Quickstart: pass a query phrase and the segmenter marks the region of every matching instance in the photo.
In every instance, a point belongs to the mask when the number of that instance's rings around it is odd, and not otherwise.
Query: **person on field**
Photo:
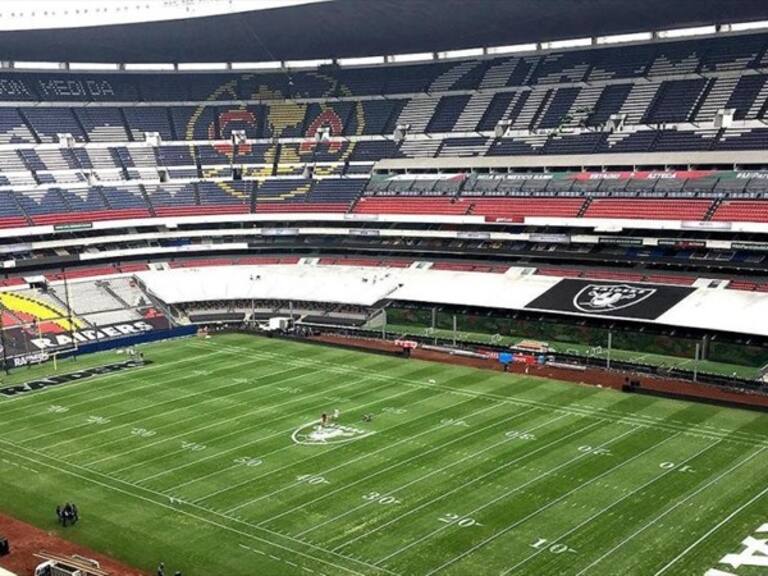
[[[72,520],[73,524],[76,524],[79,520],[79,512],[77,507],[73,502],[71,506],[72,514]]]
[[[66,527],[73,517],[71,503],[66,503],[63,509],[62,514],[62,526]]]
[[[56,505],[56,511],[57,519],[59,524],[63,525],[64,521],[63,520],[63,514],[62,509],[60,505]]]
[[[157,576],[165,576],[165,569],[164,564],[165,563],[161,562],[158,567],[157,570]]]

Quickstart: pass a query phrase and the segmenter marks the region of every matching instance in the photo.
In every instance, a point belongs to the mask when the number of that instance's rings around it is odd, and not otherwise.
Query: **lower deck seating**
[[[521,221],[526,217],[577,217],[584,202],[584,198],[478,198],[473,200],[472,214],[485,215],[488,219]]]
[[[367,197],[359,200],[353,211],[357,213],[376,214],[409,214],[461,215],[467,215],[473,203],[463,199],[432,198],[374,197]]]
[[[704,220],[711,203],[709,200],[669,199],[595,199],[587,209],[584,216],[590,218],[642,219],[675,220]]]
[[[740,200],[725,200],[717,209],[712,217],[712,220],[721,221],[737,221],[760,222],[768,222],[768,201],[764,200],[760,201]]]

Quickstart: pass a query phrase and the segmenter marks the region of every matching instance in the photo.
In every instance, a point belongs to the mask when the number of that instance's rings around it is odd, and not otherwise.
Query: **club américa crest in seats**
[[[212,104],[220,100],[241,101],[245,99],[261,102],[257,104],[216,105],[212,116],[207,105],[196,106],[183,128],[188,139],[203,138],[228,140],[233,130],[243,130],[249,138],[301,138],[300,143],[283,144],[282,163],[331,162],[343,162],[350,156],[355,146],[354,142],[343,139],[343,135],[362,135],[365,127],[365,113],[362,101],[312,104],[301,102],[300,98],[310,95],[297,90],[289,95],[281,90],[279,78],[245,74],[221,85],[212,92],[208,99]],[[323,87],[325,97],[351,96],[352,92],[333,78],[319,73],[306,72],[302,82],[312,83],[315,96],[319,87]],[[216,150],[225,157],[232,155],[232,146],[229,142],[216,145]],[[328,141],[318,142],[317,133],[327,131]],[[240,145],[240,154],[250,154],[251,145]],[[274,155],[276,144],[272,144],[265,154],[267,158]]]
[[[583,312],[592,314],[599,313],[608,313],[629,308],[646,300],[656,293],[658,289],[622,284],[614,284],[610,285],[600,284],[589,284],[580,290],[573,299],[573,304],[576,309]]]

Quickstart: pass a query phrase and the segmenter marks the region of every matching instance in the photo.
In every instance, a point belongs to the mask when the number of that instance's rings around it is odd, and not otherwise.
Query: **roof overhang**
[[[642,0],[440,0],[336,0],[309,4],[215,16],[159,22],[65,29],[0,32],[0,60],[92,62],[244,62],[373,56],[387,54],[433,52],[607,35],[768,19],[768,4],[763,0]]]

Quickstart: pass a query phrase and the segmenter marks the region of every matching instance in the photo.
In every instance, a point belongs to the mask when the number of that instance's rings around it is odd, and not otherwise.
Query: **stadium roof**
[[[334,0],[231,14],[156,22],[59,29],[0,32],[0,60],[145,63],[158,62],[245,62],[369,56],[387,54],[430,52],[555,40],[768,19],[768,3],[764,0],[379,0]]]

